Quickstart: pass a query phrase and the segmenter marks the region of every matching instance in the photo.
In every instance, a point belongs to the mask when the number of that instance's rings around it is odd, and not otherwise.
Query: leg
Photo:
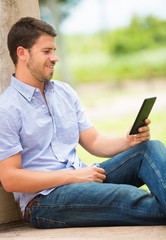
[[[129,185],[113,184],[106,184],[91,182],[87,183],[78,183],[61,186],[46,196],[39,195],[38,199],[34,203],[31,209],[31,214],[30,218],[33,226],[39,228],[50,228],[69,227],[92,226],[106,226],[129,225],[166,225],[166,215],[161,208],[160,205],[153,195],[148,193],[145,191]]]
[[[148,141],[140,144],[135,147],[128,150],[118,155],[113,158],[102,163],[100,166],[104,168],[106,172],[107,177],[105,182],[124,184],[130,184],[138,187],[145,183],[146,183],[152,193],[158,200],[166,213],[166,148],[161,142],[157,141]]]
[[[47,196],[40,195],[31,208],[31,216],[30,216],[33,226],[40,228],[72,227],[81,226],[94,226],[139,225],[166,225],[166,190],[165,186],[166,180],[165,168],[166,164],[166,149],[160,142],[154,141],[147,141],[125,152],[118,155],[112,159],[100,164],[106,170],[107,178],[105,183],[103,184],[93,182],[85,183],[78,183],[62,186],[56,189]],[[152,193],[148,193],[145,191],[132,186],[132,184],[139,186],[143,182],[147,184]]]

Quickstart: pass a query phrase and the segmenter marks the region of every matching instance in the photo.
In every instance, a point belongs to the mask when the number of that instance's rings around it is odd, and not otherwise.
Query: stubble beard
[[[34,64],[33,58],[31,56],[29,60],[27,63],[27,67],[29,70],[31,74],[37,81],[41,82],[45,82],[49,81],[52,77],[53,76],[53,72],[46,76],[46,73],[44,76],[44,69],[42,73],[42,70],[37,70],[40,69],[40,65],[37,66],[37,64]]]

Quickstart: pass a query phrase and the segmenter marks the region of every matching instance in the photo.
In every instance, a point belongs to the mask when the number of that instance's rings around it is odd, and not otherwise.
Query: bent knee
[[[159,152],[158,151],[160,152],[162,151],[166,151],[165,145],[160,141],[158,140],[151,140],[147,141],[140,143],[141,147],[147,150]]]

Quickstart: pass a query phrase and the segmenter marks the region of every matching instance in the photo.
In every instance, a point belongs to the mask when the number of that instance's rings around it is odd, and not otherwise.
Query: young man
[[[98,132],[88,119],[77,95],[66,83],[51,80],[58,59],[55,53],[56,47],[54,41],[56,34],[55,30],[45,22],[32,18],[27,17],[19,20],[11,29],[8,35],[8,46],[11,57],[15,65],[15,73],[11,78],[11,84],[0,97],[0,179],[6,191],[14,193],[15,200],[19,202],[24,218],[37,228],[49,228],[83,226],[139,225],[157,225],[166,224],[166,147],[158,141],[148,141],[150,137],[149,128],[150,119],[145,121],[146,125],[140,128],[137,135],[129,135],[119,138],[104,136]],[[85,165],[77,155],[75,148],[79,142],[91,154],[104,157],[112,158],[102,163],[91,166]],[[151,194],[138,188],[145,183],[149,186]]]

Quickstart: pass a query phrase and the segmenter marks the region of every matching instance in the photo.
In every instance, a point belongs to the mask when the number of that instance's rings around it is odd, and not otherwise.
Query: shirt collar
[[[34,87],[24,83],[16,78],[14,73],[13,75],[12,73],[11,79],[11,83],[12,87],[13,87],[19,92],[29,101],[31,101],[32,97],[34,93],[37,88]],[[49,81],[45,84],[45,92],[47,89],[51,89],[54,88],[54,81],[51,80]]]
[[[45,85],[45,91],[49,90],[54,89],[54,85],[55,81],[54,80],[50,80],[46,82]]]

